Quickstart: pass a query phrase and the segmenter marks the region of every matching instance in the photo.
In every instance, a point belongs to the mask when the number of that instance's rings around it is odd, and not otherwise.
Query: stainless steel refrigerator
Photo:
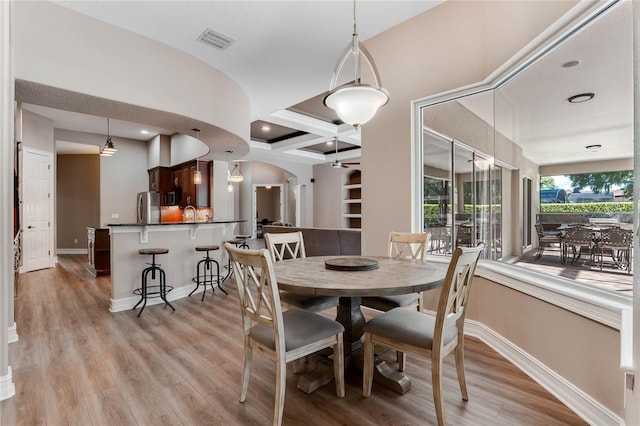
[[[144,192],[138,193],[137,200],[137,220],[139,224],[147,224],[160,223],[160,192],[151,191],[149,192]]]

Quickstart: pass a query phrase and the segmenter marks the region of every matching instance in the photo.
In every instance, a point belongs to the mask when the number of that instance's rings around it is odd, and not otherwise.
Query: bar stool
[[[202,284],[204,288],[201,300],[202,302],[205,296],[207,283],[211,286],[212,291],[214,291],[214,284],[218,286],[227,296],[228,294],[220,285],[220,266],[218,262],[210,257],[209,251],[219,250],[219,245],[206,245],[204,246],[198,246],[194,249],[198,252],[206,252],[206,257],[205,257],[197,263],[197,277],[192,279],[197,285],[188,296],[191,296],[199,287]],[[212,264],[215,264],[216,268],[216,273],[214,276],[212,269]],[[203,270],[201,275],[201,266]]]
[[[243,249],[251,249],[247,242],[247,239],[251,238],[251,235],[236,235],[234,239],[227,240],[228,243],[233,244],[237,247]],[[227,255],[228,259],[228,263],[226,266],[227,272],[225,276],[221,282],[223,282],[227,279],[233,274],[233,270],[231,264],[230,258]]]
[[[133,293],[142,297],[133,308],[135,310],[141,302],[143,304],[138,316],[139,318],[146,305],[148,298],[159,297],[175,312],[175,309],[166,298],[166,294],[174,288],[166,285],[166,276],[165,272],[155,260],[156,255],[165,254],[169,252],[169,249],[163,248],[151,248],[147,249],[139,249],[139,255],[152,255],[152,262],[146,264],[151,265],[143,269],[141,276],[141,283],[142,287],[134,290]],[[150,272],[152,281],[156,279],[156,272],[159,273],[159,285],[148,285],[147,278]]]

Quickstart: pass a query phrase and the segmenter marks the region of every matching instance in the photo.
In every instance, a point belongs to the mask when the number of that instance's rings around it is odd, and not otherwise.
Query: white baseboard
[[[110,307],[109,309],[112,313],[124,311],[132,309],[138,302],[140,300],[140,296],[135,295],[133,296],[116,299],[110,299]],[[183,298],[188,296],[194,288],[195,284],[191,284],[189,285],[175,288],[167,294],[167,300],[171,301]],[[146,306],[150,306],[165,303],[160,297],[155,297],[153,298],[148,298]],[[204,290],[204,287],[197,290],[194,294],[198,294]]]
[[[18,341],[19,337],[17,331],[17,324],[13,321],[13,325],[9,326],[8,329],[8,343],[14,343]]]
[[[624,420],[584,392],[526,352],[480,322],[469,320],[465,320],[465,334],[478,338],[503,356],[539,384],[552,394],[589,424],[598,425],[625,425]]]
[[[10,398],[15,395],[15,386],[12,380],[12,374],[11,367],[8,367],[8,373],[4,376],[0,376],[0,401]]]
[[[79,254],[77,255],[84,254],[84,255],[88,254],[88,248],[57,248],[55,252],[59,255],[72,254]]]

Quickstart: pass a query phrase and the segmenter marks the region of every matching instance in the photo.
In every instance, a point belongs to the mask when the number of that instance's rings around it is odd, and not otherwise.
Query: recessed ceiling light
[[[583,94],[579,94],[569,97],[567,100],[571,103],[579,103],[588,101],[594,98],[594,93],[581,93]]]
[[[603,146],[600,144],[592,144],[594,145],[589,145],[585,147],[588,150],[593,151],[597,151]]]
[[[147,130],[141,130],[140,133],[143,134],[148,134],[151,132]]]
[[[263,125],[261,128],[261,130],[265,132],[269,132],[270,130],[270,126],[266,125]]]
[[[578,60],[573,60],[568,62],[567,62],[561,65],[563,66],[561,67],[568,68],[574,67],[580,64],[580,61]]]

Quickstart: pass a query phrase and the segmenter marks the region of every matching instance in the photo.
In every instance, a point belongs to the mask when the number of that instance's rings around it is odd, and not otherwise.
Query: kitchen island
[[[108,224],[110,236],[110,255],[112,290],[109,311],[114,312],[132,309],[141,297],[133,295],[133,291],[141,286],[141,272],[151,259],[138,253],[138,249],[159,248],[168,248],[170,253],[159,256],[156,260],[166,272],[167,284],[174,288],[167,296],[168,300],[176,300],[187,296],[196,287],[192,279],[196,274],[196,265],[203,255],[195,251],[195,246],[216,244],[220,246],[219,250],[211,252],[212,257],[220,263],[221,269],[227,264],[221,261],[224,251],[223,242],[234,238],[235,224],[246,221],[238,220],[215,220],[206,222],[176,222],[152,224]],[[161,299],[150,299],[146,306],[158,303],[163,303]]]

